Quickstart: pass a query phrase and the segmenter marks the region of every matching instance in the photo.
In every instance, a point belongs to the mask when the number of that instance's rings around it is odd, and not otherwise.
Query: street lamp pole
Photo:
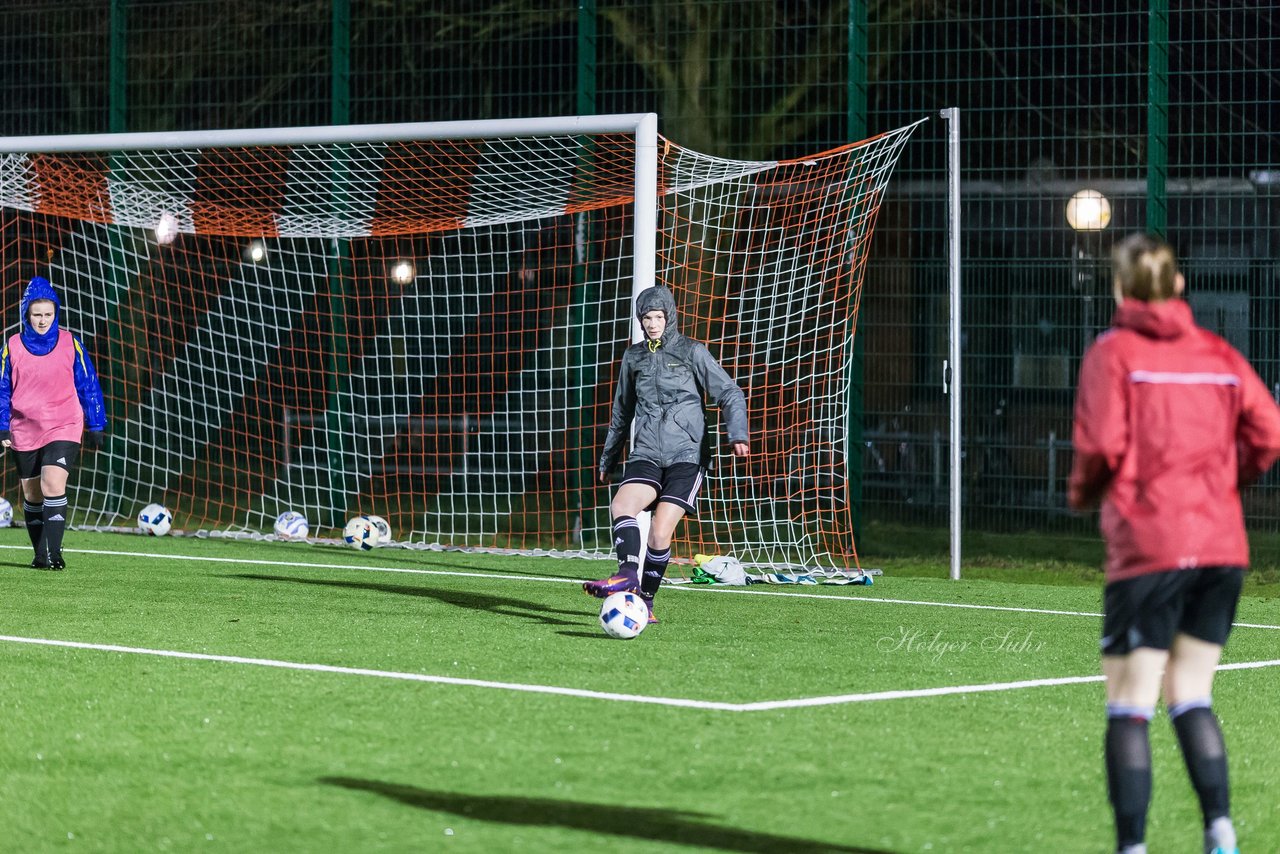
[[[1110,201],[1099,191],[1091,189],[1082,189],[1073,194],[1066,206],[1066,219],[1073,232],[1071,271],[1072,288],[1078,290],[1082,296],[1081,355],[1087,349],[1093,338],[1093,287],[1094,283],[1093,256],[1085,249],[1088,234],[1100,232],[1107,227],[1111,218]]]

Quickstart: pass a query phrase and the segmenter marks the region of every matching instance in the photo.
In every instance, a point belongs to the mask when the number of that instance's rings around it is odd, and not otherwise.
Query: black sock
[[[1208,699],[1180,703],[1170,709],[1170,715],[1193,787],[1198,795],[1206,829],[1217,818],[1229,816],[1229,786],[1226,747],[1217,718],[1211,710]]]
[[[640,591],[642,595],[651,599],[657,592],[667,569],[671,555],[670,547],[658,552],[650,547],[646,553],[640,587]]]
[[[615,551],[620,568],[639,571],[641,540],[639,525],[634,517],[626,516],[618,516],[613,523],[613,531]]]
[[[57,496],[45,496],[44,503],[44,526],[43,540],[50,559],[60,556],[66,523],[66,514],[68,510],[68,499],[64,494]]]
[[[1118,849],[1144,842],[1145,828],[1152,787],[1151,758],[1148,731],[1149,718],[1145,711],[1125,709],[1109,706],[1105,745],[1105,755],[1109,798],[1114,812]]]
[[[43,534],[43,504],[32,504],[24,499],[23,506],[26,529],[37,557],[45,555],[41,550],[41,541]]]

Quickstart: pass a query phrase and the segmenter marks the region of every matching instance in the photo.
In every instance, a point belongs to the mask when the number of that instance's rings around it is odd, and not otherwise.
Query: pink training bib
[[[81,442],[84,423],[84,413],[75,388],[74,361],[76,356],[72,333],[60,329],[57,343],[48,354],[41,356],[30,354],[17,334],[9,339],[9,356],[12,369],[11,388],[11,427],[14,447],[19,450],[34,450],[56,441]]]

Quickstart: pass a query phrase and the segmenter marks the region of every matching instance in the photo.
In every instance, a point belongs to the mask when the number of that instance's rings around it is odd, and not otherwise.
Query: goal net
[[[357,512],[382,515],[402,545],[604,557],[611,554],[609,488],[594,477],[620,358],[636,331],[632,295],[656,279],[675,292],[684,333],[704,342],[747,394],[752,434],[752,457],[733,458],[714,408],[708,421],[718,441],[699,516],[681,527],[675,555],[728,554],[759,567],[848,566],[856,561],[846,463],[853,338],[871,231],[889,174],[914,126],[806,158],[748,163],[706,156],[657,136],[646,143],[656,174],[637,173],[647,148],[638,128],[600,130],[579,119],[486,123],[0,140],[0,262],[10,308],[31,275],[47,276],[63,298],[62,326],[80,334],[97,365],[110,421],[104,450],[83,454],[72,487],[72,522],[81,528],[132,529],[137,510],[153,501],[172,508],[179,532],[224,536],[269,536],[278,513],[303,512],[315,537],[332,537]]]

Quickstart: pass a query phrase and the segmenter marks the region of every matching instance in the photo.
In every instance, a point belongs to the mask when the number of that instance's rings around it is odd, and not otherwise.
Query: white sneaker
[[[1204,854],[1239,854],[1233,823],[1229,817],[1218,817],[1204,832]]]

